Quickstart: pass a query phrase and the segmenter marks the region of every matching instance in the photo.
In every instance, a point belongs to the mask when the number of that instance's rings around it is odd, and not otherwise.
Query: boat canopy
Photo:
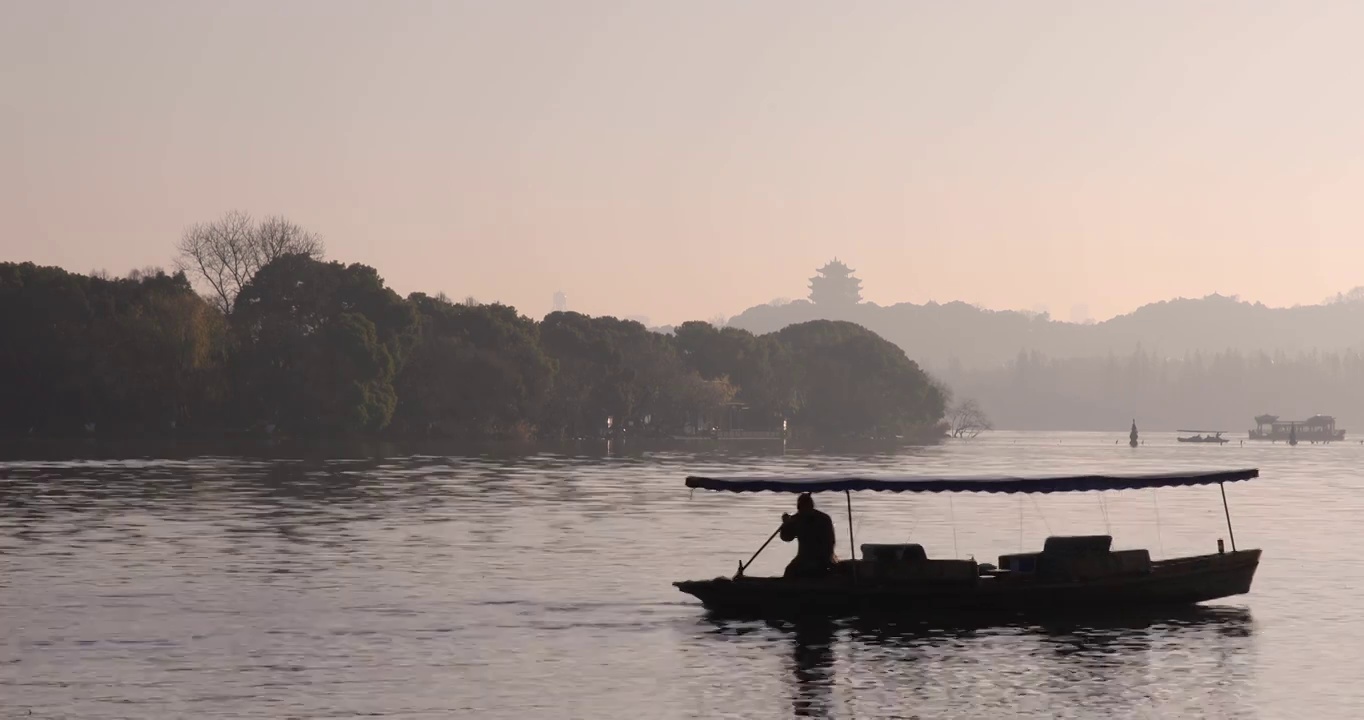
[[[801,493],[853,491],[1035,493],[1101,491],[1216,484],[1251,479],[1259,476],[1258,469],[1119,475],[996,476],[953,477],[949,476],[869,476],[854,475],[804,476],[749,476],[715,477],[690,476],[686,478],[686,487],[728,492],[758,492],[763,491]]]

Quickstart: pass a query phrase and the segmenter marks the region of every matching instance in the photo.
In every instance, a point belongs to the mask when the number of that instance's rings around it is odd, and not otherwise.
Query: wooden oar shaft
[[[742,576],[747,568],[770,543],[779,534],[785,523],[783,522],[767,539],[750,558],[747,562],[741,565],[735,577]]]

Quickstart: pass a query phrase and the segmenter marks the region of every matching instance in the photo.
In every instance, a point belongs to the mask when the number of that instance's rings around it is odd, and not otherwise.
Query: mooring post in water
[[[855,542],[854,537],[850,490],[845,490],[845,495],[847,504],[849,531],[850,550],[853,570],[853,576],[855,582],[857,579],[857,572]]]
[[[1225,487],[1223,482],[1219,482],[1224,508],[1232,551],[1235,552],[1236,548],[1229,512],[1225,491]]]

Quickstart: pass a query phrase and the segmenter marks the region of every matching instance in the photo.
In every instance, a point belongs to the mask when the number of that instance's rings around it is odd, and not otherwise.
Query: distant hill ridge
[[[817,319],[848,320],[862,325],[902,347],[909,356],[930,367],[987,368],[1011,361],[1021,352],[1036,352],[1055,358],[1089,357],[1131,352],[1138,347],[1159,357],[1176,358],[1192,353],[1214,353],[1229,350],[1270,353],[1335,352],[1364,349],[1364,292],[1357,290],[1324,304],[1277,309],[1216,294],[1199,299],[1176,299],[1154,303],[1103,322],[1082,324],[1058,321],[1031,312],[986,310],[963,302],[915,304],[903,303],[883,307],[870,303],[830,305],[801,300],[752,307],[729,319],[727,324],[756,333],[774,332],[788,325]]]

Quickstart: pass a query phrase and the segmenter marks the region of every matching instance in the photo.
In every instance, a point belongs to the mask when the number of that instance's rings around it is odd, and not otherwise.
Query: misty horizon
[[[540,316],[562,290],[573,309],[592,315],[642,316],[659,325],[732,314],[778,297],[802,298],[809,271],[836,254],[856,268],[876,304],[960,300],[993,309],[1048,309],[1056,319],[1113,317],[1153,301],[1222,293],[1281,307],[1313,303],[1364,283],[1364,251],[1354,205],[1364,178],[1348,160],[1364,133],[1364,103],[1339,90],[1363,54],[1351,32],[1364,21],[1364,8],[1346,5],[1083,5],[1055,2],[995,6],[986,14],[951,5],[869,4],[845,8],[804,1],[723,6],[365,3],[8,2],[0,12],[0,75],[7,89],[0,125],[0,228],[4,256],[81,271],[158,265],[185,228],[233,209],[288,218],[325,237],[332,257],[380,268],[393,288],[499,301]]]

